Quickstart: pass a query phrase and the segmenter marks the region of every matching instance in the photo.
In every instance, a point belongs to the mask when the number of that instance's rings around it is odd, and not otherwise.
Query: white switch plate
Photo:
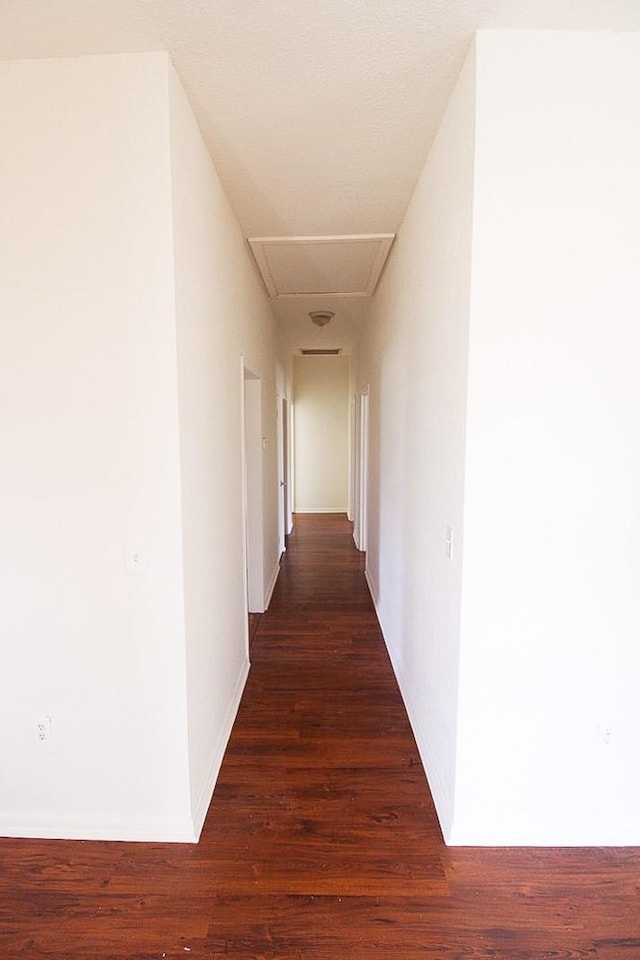
[[[453,546],[453,531],[451,527],[447,525],[446,532],[446,541],[445,539],[446,555],[449,560],[453,559],[452,558]]]

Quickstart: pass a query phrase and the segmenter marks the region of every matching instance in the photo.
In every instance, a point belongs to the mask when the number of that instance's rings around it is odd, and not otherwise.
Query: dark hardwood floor
[[[420,762],[364,580],[361,557],[353,547],[350,524],[341,516],[297,516],[270,610],[259,619],[251,648],[252,669],[199,846],[179,845],[0,840],[0,960],[11,957],[102,960],[156,960],[181,957],[256,960],[568,960],[638,960],[640,956],[640,851],[629,849],[449,849],[444,846]]]

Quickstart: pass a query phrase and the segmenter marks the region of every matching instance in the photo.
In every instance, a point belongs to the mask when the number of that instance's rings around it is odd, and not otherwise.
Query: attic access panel
[[[290,299],[298,297],[367,297],[373,295],[394,238],[394,233],[337,236],[248,238],[249,243],[268,292],[272,299]]]

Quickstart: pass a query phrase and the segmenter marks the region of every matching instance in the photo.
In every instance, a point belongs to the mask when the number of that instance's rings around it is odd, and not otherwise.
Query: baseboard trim
[[[399,666],[395,661],[393,651],[388,641],[380,611],[378,597],[368,567],[365,567],[365,577],[388,654],[414,736],[432,795],[438,818],[445,842],[448,843],[453,829],[453,799],[449,794],[433,757],[428,738],[421,726],[417,721],[412,698],[403,681]]]
[[[348,510],[344,507],[314,507],[312,508],[296,508],[295,513],[300,514],[340,514],[346,516]]]
[[[365,566],[365,578],[369,591],[374,607],[378,621],[382,631],[382,623],[378,606],[378,598],[367,566]],[[384,637],[384,630],[383,635]]]
[[[42,818],[38,815],[28,815],[0,818],[0,836],[13,838],[82,841],[111,841],[132,842],[193,843],[197,842],[191,818],[134,817],[110,820],[76,819],[71,820],[65,817],[54,817]]]
[[[280,571],[280,563],[278,560],[274,567],[269,585],[266,593],[264,605],[264,610],[266,611],[270,604],[273,593]]]
[[[193,816],[193,831],[196,843],[199,839],[212,798],[227,745],[238,710],[250,668],[250,664],[247,658],[243,664],[239,674],[233,694],[229,704],[221,730],[211,754],[206,777],[198,790],[192,806]]]
[[[433,755],[428,737],[422,726],[417,720],[412,696],[403,681],[402,676],[394,660],[393,654],[387,643],[387,649],[414,736],[432,796],[444,842],[448,845],[451,839],[454,819],[454,801],[447,788]]]

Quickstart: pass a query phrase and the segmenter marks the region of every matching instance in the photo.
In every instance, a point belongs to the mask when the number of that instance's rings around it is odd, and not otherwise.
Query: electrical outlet
[[[596,736],[598,744],[602,747],[608,747],[611,743],[613,735],[613,729],[611,725],[607,724],[602,724],[597,726]]]
[[[38,742],[42,743],[46,743],[50,742],[52,734],[51,729],[51,718],[48,716],[40,716],[35,718],[34,719],[34,733]]]

